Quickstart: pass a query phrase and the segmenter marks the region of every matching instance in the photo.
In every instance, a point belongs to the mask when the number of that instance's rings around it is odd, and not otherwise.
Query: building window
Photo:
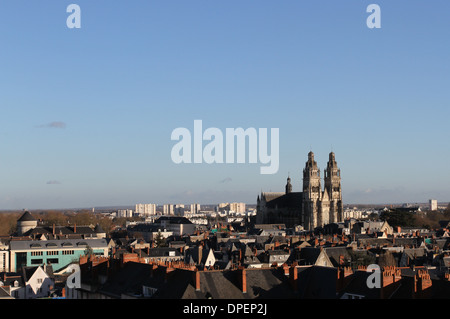
[[[59,251],[47,251],[47,255],[59,255]]]
[[[37,278],[37,282],[38,284],[42,284],[43,280],[42,278]]]
[[[74,250],[63,250],[62,253],[62,255],[73,255],[74,254]]]
[[[31,256],[42,256],[43,254],[43,252],[41,251],[32,251],[31,254]]]
[[[43,263],[43,259],[32,259],[31,262],[31,264],[36,265],[44,264]]]
[[[47,261],[48,263],[53,264],[57,264],[59,263],[59,259],[57,258],[48,258]]]

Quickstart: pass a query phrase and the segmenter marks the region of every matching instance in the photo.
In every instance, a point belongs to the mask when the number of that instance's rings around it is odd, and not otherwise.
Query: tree
[[[14,233],[17,229],[17,221],[20,217],[22,213],[0,213],[0,235],[3,236],[8,236]]]
[[[380,216],[380,220],[387,221],[392,227],[401,226],[408,227],[415,226],[416,222],[415,217],[413,213],[408,211],[402,211],[394,209],[389,210],[391,211],[385,212]]]
[[[445,210],[444,209],[443,215],[445,219],[450,219],[450,202]]]
[[[162,235],[160,231],[158,231],[157,235],[155,237],[154,242],[156,247],[165,247],[167,246],[165,238]]]
[[[68,218],[60,211],[55,211],[51,211],[41,212],[39,215],[43,222],[48,225],[54,225],[52,224],[59,225],[63,225],[67,224]]]
[[[94,255],[93,249],[88,245],[87,246],[84,252],[85,257],[86,256],[89,256]]]

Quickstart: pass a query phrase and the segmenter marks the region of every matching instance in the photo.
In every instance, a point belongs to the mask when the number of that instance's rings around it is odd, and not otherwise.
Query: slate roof
[[[41,249],[45,249],[52,248],[50,249],[63,248],[86,248],[86,244],[93,248],[99,247],[103,248],[107,247],[107,243],[105,239],[63,239],[59,240],[47,240],[43,241],[37,240],[12,240],[10,243],[10,250],[20,250]]]
[[[316,262],[320,254],[320,248],[310,247],[305,247],[300,250],[299,255],[299,261],[301,265],[314,265]]]
[[[339,292],[338,296],[339,300],[345,293],[362,296],[366,299],[380,299],[380,288],[369,288],[367,284],[368,277],[373,274],[365,271],[357,271],[354,272],[350,281],[344,289]]]
[[[290,208],[295,209],[301,211],[302,203],[302,192],[292,192],[290,193],[281,193],[281,195],[277,195],[280,193],[263,193],[266,194],[271,194],[266,196],[266,207],[271,208]]]
[[[121,298],[121,294],[126,294],[133,295],[137,297],[142,297],[143,289],[142,287],[145,286],[157,289],[157,293],[152,298],[172,299],[171,298],[177,299],[181,298],[186,288],[191,282],[193,278],[192,272],[186,270],[178,269],[171,272],[166,281],[166,275],[164,267],[158,268],[152,273],[152,266],[147,264],[128,262],[119,271],[109,278],[107,282],[98,291],[113,298]]]
[[[450,238],[437,238],[439,239],[435,239],[435,243],[441,250],[448,249],[450,242]]]
[[[201,260],[199,260],[199,248],[197,245],[196,247],[192,247],[186,250],[185,253],[185,260],[190,263],[201,264],[205,264],[206,261],[208,257],[210,250],[210,248],[206,247],[202,247],[200,248],[201,252]]]
[[[264,198],[266,202],[272,201],[273,200],[286,194],[285,192],[262,192],[261,194],[261,198]]]
[[[394,241],[392,242],[397,246],[403,246],[418,247],[422,243],[422,239],[421,238],[413,237],[408,237],[404,238],[400,237],[396,237]]]
[[[27,221],[37,221],[31,214],[30,212],[26,211],[22,214],[22,216],[16,221],[20,222]]]
[[[290,286],[288,278],[282,272],[281,268],[269,268],[265,269],[246,269],[247,292],[243,294],[240,284],[240,271],[224,271],[218,272],[212,271],[200,272],[200,291],[196,291],[192,285],[188,286],[183,298],[194,299],[204,299],[209,297],[215,299],[286,299],[295,298],[296,295]]]
[[[158,224],[164,221],[168,221],[171,224],[192,224],[192,222],[188,219],[184,217],[176,216],[162,216],[156,220],[155,223]]]
[[[215,271],[199,271],[200,281],[200,291],[196,290],[194,284],[195,272],[182,269],[175,269],[166,275],[164,267],[156,269],[152,276],[151,265],[129,262],[106,282],[100,290],[101,293],[118,299],[124,293],[142,297],[142,286],[157,288],[157,292],[151,297],[157,299],[205,299],[209,298],[218,299],[252,299],[256,298],[269,299],[280,299],[294,298],[296,296],[289,284],[288,279],[283,273],[281,269],[246,269],[247,293],[242,292],[240,286],[240,271],[233,270]]]
[[[89,226],[76,226],[76,230],[74,226],[55,226],[55,230],[54,233],[56,236],[61,235],[80,236],[85,235],[83,236],[90,235],[95,235],[98,233]],[[24,233],[24,236],[43,235],[41,234],[53,236],[53,226],[38,226]]]
[[[334,267],[335,266],[336,267],[340,265],[340,256],[344,256],[344,262],[348,262],[351,258],[351,256],[349,252],[349,248],[345,247],[327,247],[323,249],[328,256]]]
[[[332,267],[312,266],[306,267],[298,267],[298,291],[300,299],[336,299],[336,291],[337,269]]]
[[[174,253],[175,256],[172,257],[178,257],[182,256],[179,250],[175,248],[164,247],[161,247],[157,248],[151,248],[148,250],[149,251],[148,256],[151,257],[169,257],[171,252]],[[142,249],[143,252],[147,252],[147,251],[146,249]]]
[[[10,289],[9,285],[8,287],[2,287],[4,286],[0,287],[0,299],[13,299],[15,298],[11,297],[10,293]]]

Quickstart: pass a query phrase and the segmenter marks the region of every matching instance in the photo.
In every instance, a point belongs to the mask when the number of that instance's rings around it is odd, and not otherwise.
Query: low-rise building
[[[10,271],[15,272],[24,267],[39,266],[39,265],[52,264],[54,271],[62,268],[73,262],[77,262],[80,255],[84,255],[88,252],[97,255],[104,256],[108,256],[108,244],[106,239],[58,239],[56,240],[11,240],[10,245]]]

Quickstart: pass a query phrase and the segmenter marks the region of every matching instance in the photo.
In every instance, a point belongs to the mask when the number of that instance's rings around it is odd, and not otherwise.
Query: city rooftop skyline
[[[364,1],[360,2],[312,1],[178,1],[120,2],[75,0],[71,2],[3,0],[0,5],[0,90],[0,210],[113,206],[131,205],[137,203],[202,203],[237,202],[254,203],[261,191],[282,192],[290,175],[294,192],[301,191],[303,169],[310,151],[314,152],[322,177],[330,151],[334,152],[341,172],[343,204],[425,203],[432,198],[442,202],[450,202],[449,137],[450,68],[449,51],[450,21],[447,16],[450,6],[447,1]],[[224,133],[227,128],[279,128],[279,167],[275,174],[260,174],[261,163],[173,163],[170,152],[176,143],[170,136],[177,127],[194,132],[194,120],[202,120],[203,129],[216,128]],[[81,8],[81,28],[68,28],[68,7],[73,2]],[[369,28],[367,7],[374,2],[380,7],[381,28]]]

